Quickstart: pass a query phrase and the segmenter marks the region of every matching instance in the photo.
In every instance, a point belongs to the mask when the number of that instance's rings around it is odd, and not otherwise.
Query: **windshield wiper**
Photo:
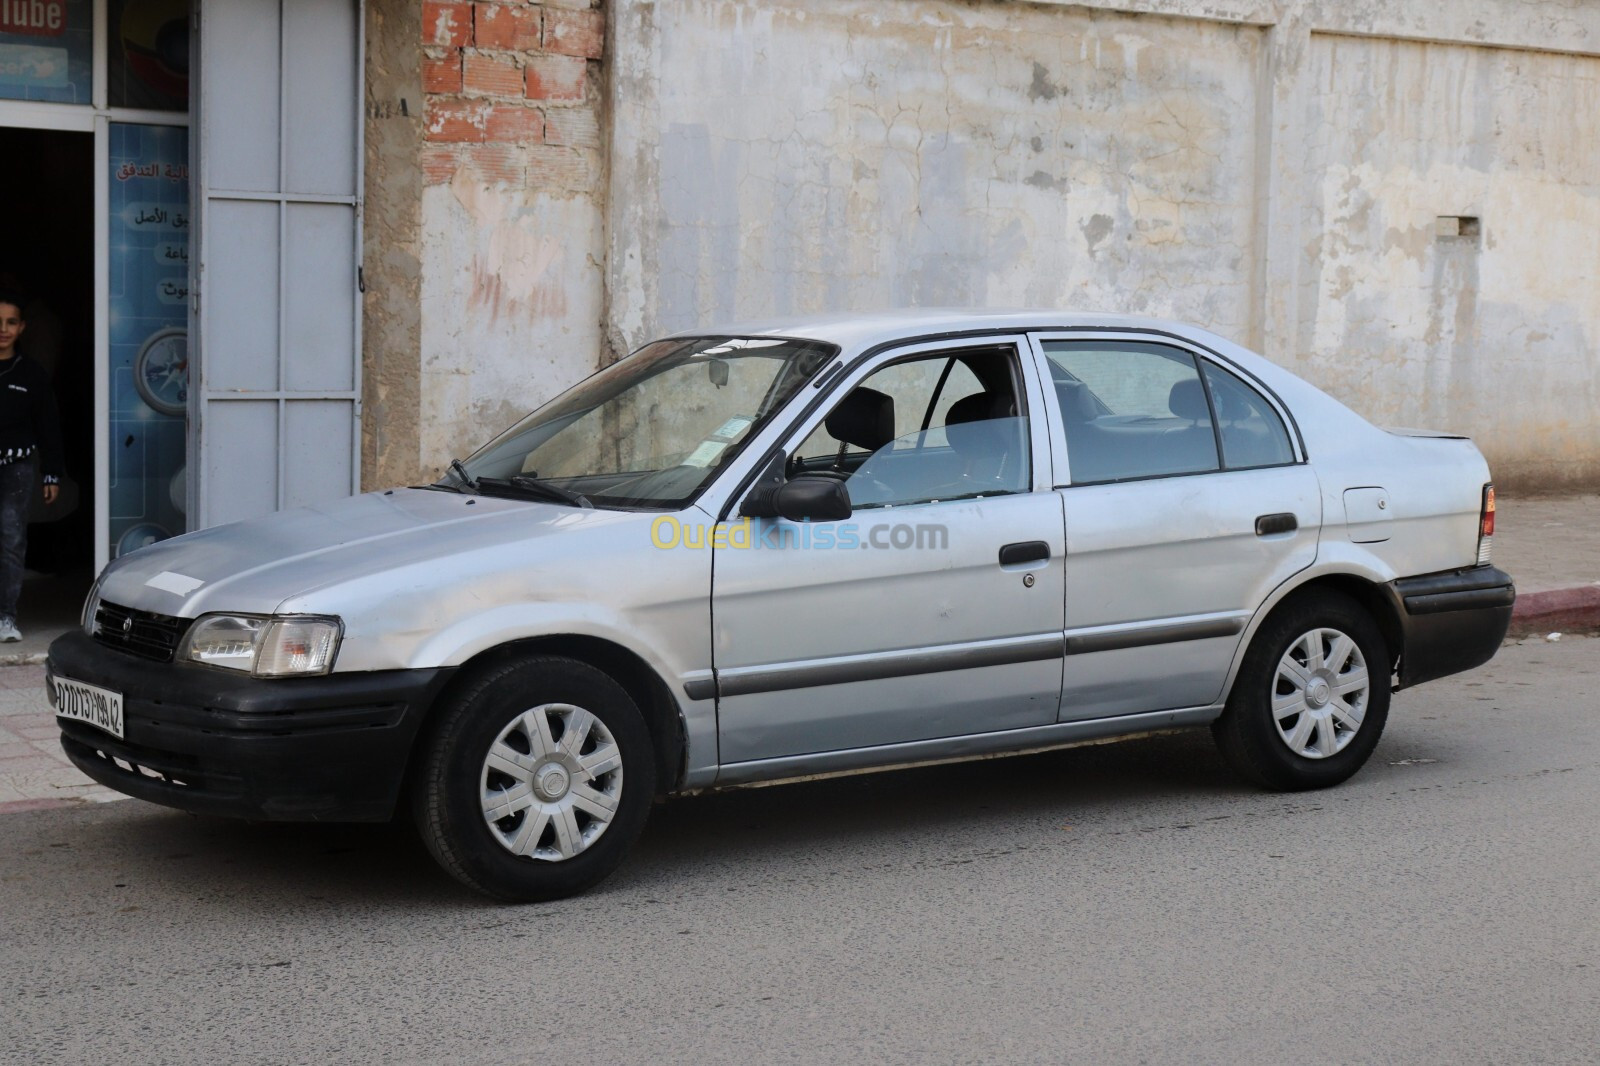
[[[478,486],[494,488],[508,488],[530,495],[592,510],[594,504],[585,496],[531,475],[514,475],[508,478],[483,478],[476,482]]]
[[[472,477],[460,459],[452,459],[449,464],[449,471],[455,474],[463,483],[467,489],[476,492],[479,488],[477,480]]]

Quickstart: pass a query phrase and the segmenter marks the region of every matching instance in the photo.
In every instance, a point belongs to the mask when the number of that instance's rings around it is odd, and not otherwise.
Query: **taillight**
[[[1494,486],[1490,483],[1483,486],[1480,516],[1480,534],[1478,544],[1477,563],[1484,566],[1490,562],[1492,537],[1495,529],[1495,517],[1496,509]]]

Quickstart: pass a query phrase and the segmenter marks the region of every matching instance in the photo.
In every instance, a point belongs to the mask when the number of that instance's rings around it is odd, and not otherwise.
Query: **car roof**
[[[1141,330],[1178,334],[1204,344],[1227,341],[1191,324],[1153,317],[1097,312],[1077,312],[1042,309],[993,309],[911,308],[781,317],[714,325],[675,333],[675,337],[706,336],[779,336],[812,339],[835,344],[846,350],[858,350],[884,343],[975,331],[1015,332],[1063,329],[1090,329]]]

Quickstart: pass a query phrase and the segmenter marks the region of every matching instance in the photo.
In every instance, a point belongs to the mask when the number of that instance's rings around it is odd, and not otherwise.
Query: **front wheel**
[[[1320,592],[1295,599],[1278,608],[1257,632],[1246,655],[1222,716],[1212,726],[1213,735],[1225,758],[1238,772],[1267,788],[1289,791],[1329,787],[1350,778],[1372,754],[1386,722],[1390,697],[1390,657],[1381,633],[1365,610],[1351,598],[1335,592]]]
[[[581,893],[611,873],[642,830],[654,792],[655,766],[648,729],[632,700],[614,680],[587,664],[558,657],[531,657],[498,666],[475,679],[445,707],[430,734],[419,765],[413,812],[423,840],[439,864],[464,884],[488,895],[516,902],[551,900]]]

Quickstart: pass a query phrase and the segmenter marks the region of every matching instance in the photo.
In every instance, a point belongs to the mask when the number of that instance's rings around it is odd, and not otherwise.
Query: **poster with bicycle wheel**
[[[187,130],[179,127],[113,123],[110,128],[110,531],[110,547],[113,558],[185,530],[185,421],[188,393],[187,325],[190,229]]]

